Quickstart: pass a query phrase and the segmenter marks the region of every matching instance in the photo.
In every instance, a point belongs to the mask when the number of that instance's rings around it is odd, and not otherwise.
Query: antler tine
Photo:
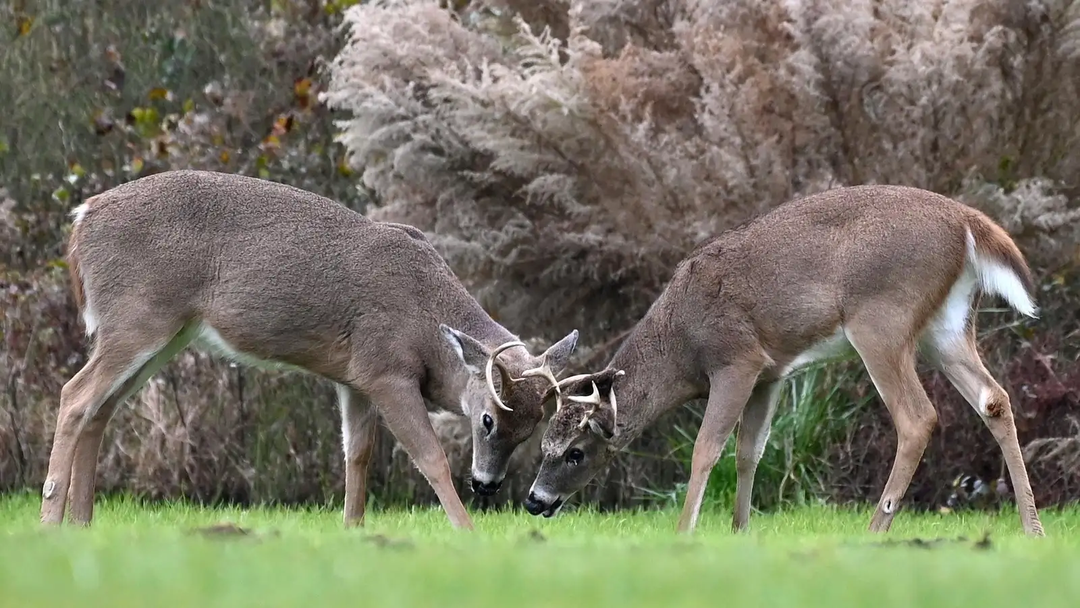
[[[569,400],[580,403],[594,405],[586,414],[577,428],[583,429],[586,425],[591,417],[595,414],[600,407],[601,401],[598,388],[594,380],[592,384],[593,388],[593,392],[588,396],[582,397],[572,396],[568,397]],[[609,391],[610,401],[613,417],[612,423],[613,429],[617,427],[617,400],[613,386]],[[616,377],[625,375],[624,370],[618,370],[615,374]],[[574,379],[577,378],[569,378],[563,381]]]
[[[587,396],[569,396],[568,400],[579,403],[596,405],[600,405],[601,399],[599,391],[595,381],[592,384],[593,392]]]
[[[570,383],[592,376],[594,374],[579,374],[565,378],[557,383],[557,387],[563,387]]]
[[[586,397],[579,397],[571,396],[567,398],[578,403],[589,404],[593,406],[589,411],[585,413],[581,422],[577,428],[583,429],[591,418],[599,409],[601,402],[599,391],[595,381],[592,383],[593,393]]]
[[[545,362],[541,366],[523,371],[521,375],[522,378],[531,377],[542,377],[550,382],[555,391],[556,403],[556,411],[560,410],[562,406],[562,397],[559,384],[549,365]]]
[[[617,402],[615,392],[612,388],[609,393],[610,397],[610,402],[612,410],[612,425],[613,431],[617,426]]]
[[[562,406],[562,398],[561,389],[569,383],[591,376],[591,374],[581,374],[569,377],[559,381],[555,376],[546,360],[546,355],[545,360],[540,366],[523,371],[521,377],[542,377],[548,380],[551,384],[555,391],[556,401],[556,411],[560,410]]]
[[[561,389],[567,385],[576,381],[592,376],[592,374],[580,374],[568,377],[558,382],[555,386],[557,397],[557,412],[561,407]]]
[[[517,346],[526,347],[525,344],[519,341],[512,341],[503,344],[496,348],[490,355],[485,367],[485,377],[488,389],[496,404],[503,410],[512,412],[514,410],[503,403],[500,396],[495,388],[493,380],[493,368],[496,363],[496,357],[502,352],[510,348]]]

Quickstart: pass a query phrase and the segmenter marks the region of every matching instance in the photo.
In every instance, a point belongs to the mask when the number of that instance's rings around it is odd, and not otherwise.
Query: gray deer
[[[741,419],[736,444],[737,486],[732,528],[737,531],[747,528],[754,475],[767,441],[782,379],[809,363],[858,356],[862,360],[895,425],[898,441],[893,467],[869,527],[874,532],[888,531],[938,418],[916,374],[917,353],[921,351],[949,380],[987,425],[1002,452],[1010,474],[1024,531],[1034,537],[1044,535],[1017,438],[1009,396],[984,367],[977,349],[975,311],[982,293],[999,295],[1017,312],[1035,318],[1032,277],[1024,258],[1008,234],[982,212],[925,190],[893,186],[863,186],[834,189],[787,203],[745,225],[700,246],[678,265],[668,286],[601,372],[570,377],[552,387],[558,406],[542,439],[543,461],[525,504],[531,514],[551,516],[648,426],[667,411],[694,398],[709,398],[694,447],[688,489],[678,527],[683,532],[695,528],[707,479],[736,423]]]
[[[418,228],[373,221],[331,200],[287,185],[237,175],[185,170],[157,174],[129,182],[91,198],[76,209],[67,253],[73,288],[93,350],[86,365],[62,388],[56,429],[43,494],[41,521],[60,525],[70,499],[69,522],[88,525],[92,518],[96,463],[104,429],[115,408],[192,341],[243,363],[302,370],[336,382],[341,412],[346,481],[344,524],[363,525],[368,469],[380,416],[430,483],[454,527],[472,528],[472,522],[453,486],[447,459],[428,418],[429,407],[461,412],[471,418],[473,439],[472,486],[478,494],[497,492],[514,449],[531,435],[542,416],[545,390],[565,366],[577,343],[576,330],[535,358],[516,337],[485,313]]]

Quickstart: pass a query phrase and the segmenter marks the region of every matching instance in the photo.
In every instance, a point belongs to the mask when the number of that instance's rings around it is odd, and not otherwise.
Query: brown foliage
[[[843,3],[839,2],[570,2],[568,39],[562,41],[522,19],[516,33],[486,26],[493,18],[469,6],[456,15],[426,1],[358,5],[347,14],[351,38],[333,64],[326,102],[349,113],[342,141],[379,205],[373,216],[410,222],[435,233],[444,253],[508,324],[527,333],[553,335],[575,326],[587,326],[593,341],[617,333],[639,317],[662,287],[672,267],[696,242],[795,196],[840,184],[882,182],[914,185],[968,198],[1003,219],[1027,217],[1009,228],[1023,238],[1057,233],[1048,251],[1030,252],[1043,265],[1075,246],[1077,214],[1067,197],[1080,157],[1071,145],[1080,123],[1075,107],[1080,71],[1073,53],[1076,11],[1056,3],[954,2],[943,8],[936,2]]]

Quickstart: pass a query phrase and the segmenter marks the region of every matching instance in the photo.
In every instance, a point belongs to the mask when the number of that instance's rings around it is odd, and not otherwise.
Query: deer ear
[[[610,410],[604,409],[593,414],[588,421],[588,426],[591,431],[605,441],[610,441],[614,438],[615,434],[613,422],[614,422],[612,414]]]
[[[446,341],[458,358],[471,374],[481,374],[489,354],[488,350],[480,342],[464,333],[454,329],[444,324],[440,324],[439,328],[441,337]]]
[[[591,381],[596,383],[599,392],[602,397],[607,399],[612,390],[615,379],[619,376],[624,375],[622,371],[609,368],[595,374]]]
[[[553,374],[557,375],[563,371],[569,362],[571,356],[575,350],[578,340],[578,331],[575,329],[565,337],[548,348],[543,355],[544,360],[550,367]]]

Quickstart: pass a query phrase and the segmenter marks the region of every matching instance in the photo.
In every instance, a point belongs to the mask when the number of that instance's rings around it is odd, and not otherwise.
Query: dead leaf
[[[277,150],[280,146],[280,139],[275,135],[270,135],[263,139],[261,146],[265,149]]]
[[[17,17],[17,32],[16,36],[19,37],[27,35],[32,29],[34,21],[33,17],[26,15],[21,15]]]
[[[339,160],[337,164],[337,170],[339,174],[344,177],[348,177],[352,176],[354,172],[349,165],[345,156],[343,155]]]
[[[297,105],[302,109],[308,109],[311,105],[312,96],[311,91],[313,84],[311,78],[298,78],[294,82],[294,95]]]
[[[277,137],[279,138],[290,131],[292,129],[294,121],[292,115],[281,115],[276,119],[271,131],[271,136]]]
[[[147,97],[151,100],[160,100],[171,101],[173,98],[173,92],[163,87],[155,87],[150,90]]]

